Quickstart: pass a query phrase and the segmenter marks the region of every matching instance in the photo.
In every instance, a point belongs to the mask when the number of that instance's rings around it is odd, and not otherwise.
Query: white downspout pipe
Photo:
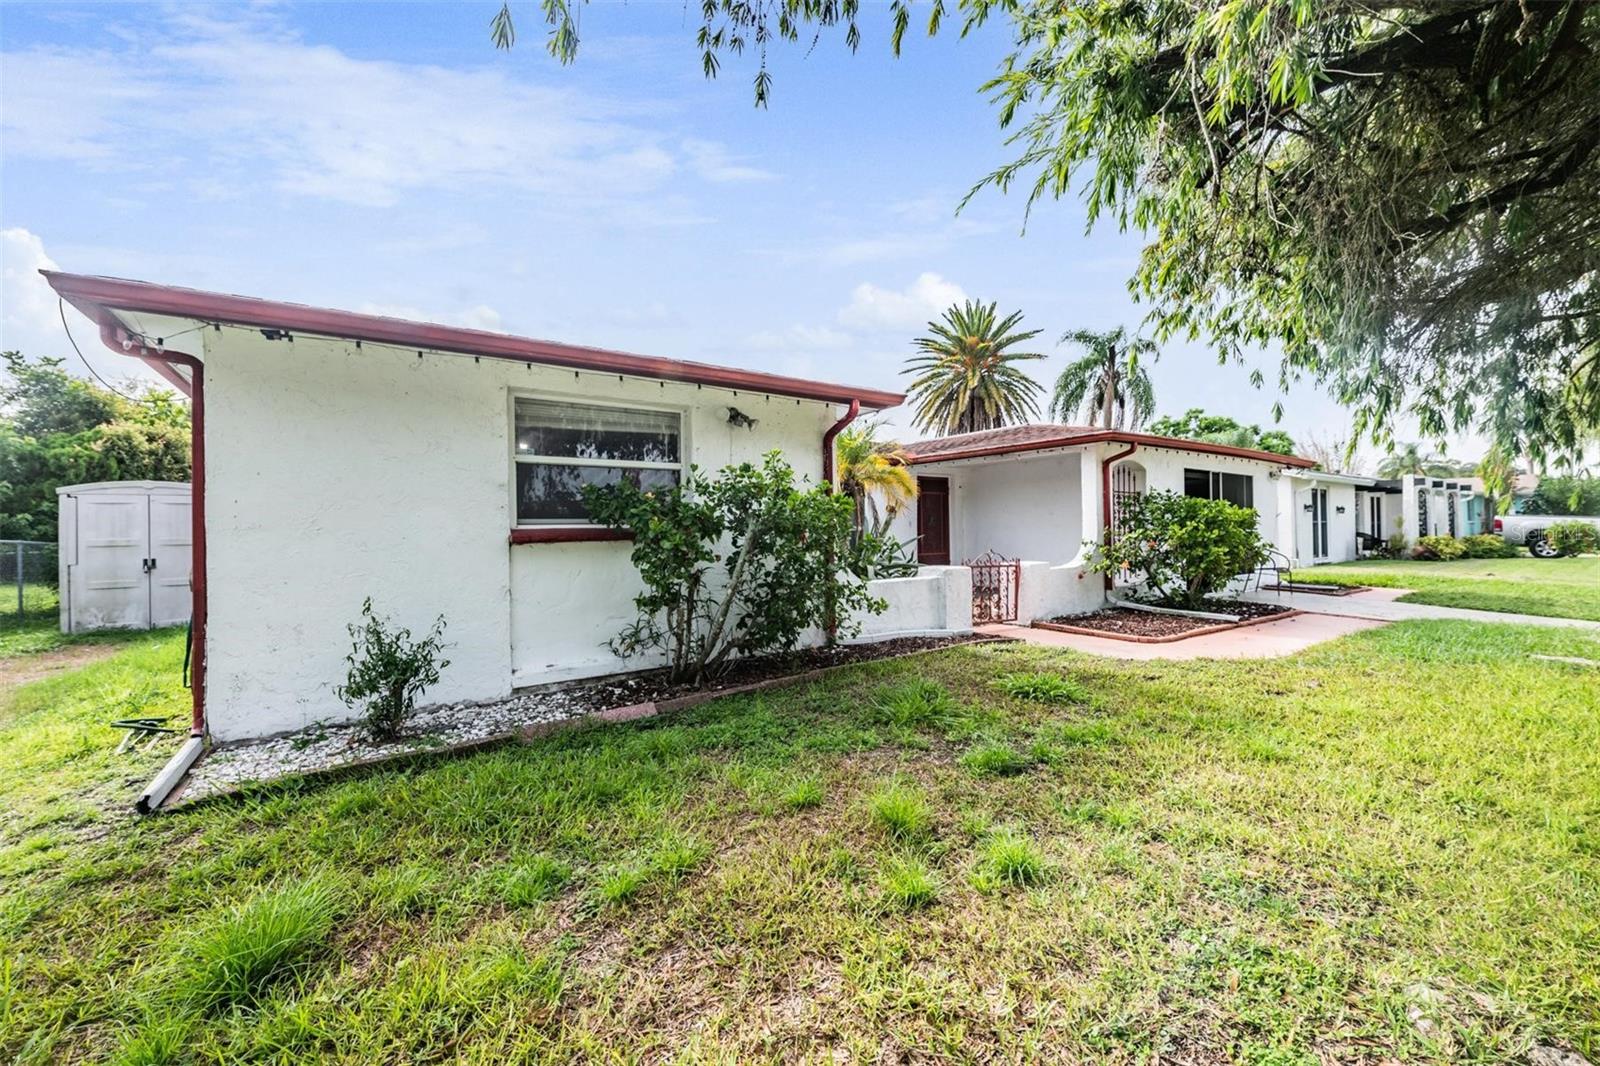
[[[178,784],[204,749],[204,737],[191,736],[148,785],[137,801],[136,808],[140,814],[148,814],[157,809]]]

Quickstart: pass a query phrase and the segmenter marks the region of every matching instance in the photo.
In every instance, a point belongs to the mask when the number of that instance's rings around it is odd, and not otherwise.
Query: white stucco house
[[[896,393],[125,280],[46,272],[54,290],[97,323],[111,350],[146,362],[192,399],[194,424],[193,541],[194,731],[227,741],[287,731],[348,714],[333,695],[363,599],[418,632],[443,614],[451,664],[429,700],[493,700],[521,687],[626,669],[604,644],[632,618],[638,582],[624,537],[588,522],[579,487],[629,477],[645,485],[674,483],[692,463],[711,471],[779,449],[799,473],[818,483],[831,479],[832,436],[859,413],[900,403]],[[892,610],[874,626],[963,626],[945,601],[970,595],[945,569],[886,587]]]

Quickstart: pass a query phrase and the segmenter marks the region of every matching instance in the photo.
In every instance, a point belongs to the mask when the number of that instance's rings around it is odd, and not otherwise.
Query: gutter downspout
[[[204,366],[201,360],[190,354],[149,347],[132,338],[109,311],[102,308],[96,316],[102,343],[120,355],[134,355],[147,362],[184,365],[190,369],[193,378],[186,388],[176,373],[162,373],[190,395],[191,403],[192,440],[191,449],[191,574],[192,594],[191,739],[203,738],[206,732],[204,689],[206,672],[207,594],[206,576]],[[167,775],[164,769],[140,801],[141,810],[158,806],[165,795],[153,796],[154,789]],[[188,753],[188,765],[198,753],[198,746],[191,743],[184,746],[166,769],[170,769]],[[177,781],[176,777],[167,783],[167,791]]]
[[[1112,509],[1111,477],[1110,473],[1111,465],[1133,454],[1138,448],[1138,443],[1130,443],[1125,449],[1102,460],[1102,526],[1101,535],[1103,544],[1111,535]],[[1105,590],[1112,591],[1114,583],[1112,575],[1108,573],[1104,577]]]
[[[824,433],[822,441],[823,457],[823,480],[832,492],[836,490],[835,477],[834,441],[838,434],[859,416],[861,408],[860,399],[852,399],[845,414]]]

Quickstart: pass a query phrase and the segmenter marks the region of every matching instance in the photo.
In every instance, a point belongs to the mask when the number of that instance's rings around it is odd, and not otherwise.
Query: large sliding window
[[[1187,468],[1184,472],[1184,492],[1186,496],[1213,499],[1221,499],[1239,506],[1253,509],[1253,478],[1248,475]]]
[[[588,514],[581,492],[586,485],[613,485],[625,479],[644,489],[664,489],[678,484],[684,472],[681,412],[519,398],[515,400],[515,439],[514,448],[516,519],[520,525],[588,523]]]

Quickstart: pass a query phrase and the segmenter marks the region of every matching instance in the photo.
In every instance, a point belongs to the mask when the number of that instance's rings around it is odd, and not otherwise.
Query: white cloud
[[[58,297],[38,271],[58,269],[39,236],[23,227],[0,229],[0,350],[16,350],[31,358],[64,357],[67,371],[86,377],[89,372],[75,353],[61,322],[63,314],[82,353],[107,380],[134,378],[145,381],[154,380],[154,374],[134,359],[116,357],[101,346],[96,325],[72,307],[58,303]]]
[[[924,272],[903,290],[890,290],[868,282],[856,285],[848,305],[839,312],[838,319],[842,324],[859,329],[881,329],[906,330],[919,328],[938,316],[953,303],[959,303],[968,299],[965,291],[958,285],[933,272]]]
[[[486,305],[478,305],[454,312],[438,312],[428,311],[409,305],[364,303],[357,310],[363,313],[419,322],[428,322],[495,332],[505,332],[503,318],[498,311]]]
[[[720,183],[770,180],[776,177],[772,172],[739,162],[722,144],[700,139],[687,139],[682,142],[681,147],[691,168],[705,180]]]
[[[2,130],[9,156],[72,161],[95,168],[139,171],[166,179],[179,176],[193,192],[213,199],[265,184],[288,193],[368,206],[391,206],[411,192],[509,194],[523,211],[558,196],[565,207],[647,197],[680,173],[715,183],[769,178],[768,173],[740,162],[714,141],[679,139],[660,127],[659,107],[623,109],[593,94],[536,84],[510,64],[466,69],[358,58],[331,47],[307,44],[262,16],[229,22],[178,15],[153,35],[131,39],[126,52],[36,48],[4,54],[7,86]]]
[[[852,346],[856,340],[849,334],[827,326],[811,326],[796,324],[784,330],[764,330],[751,335],[746,339],[745,346],[753,350],[785,352],[801,351],[840,350]]]

